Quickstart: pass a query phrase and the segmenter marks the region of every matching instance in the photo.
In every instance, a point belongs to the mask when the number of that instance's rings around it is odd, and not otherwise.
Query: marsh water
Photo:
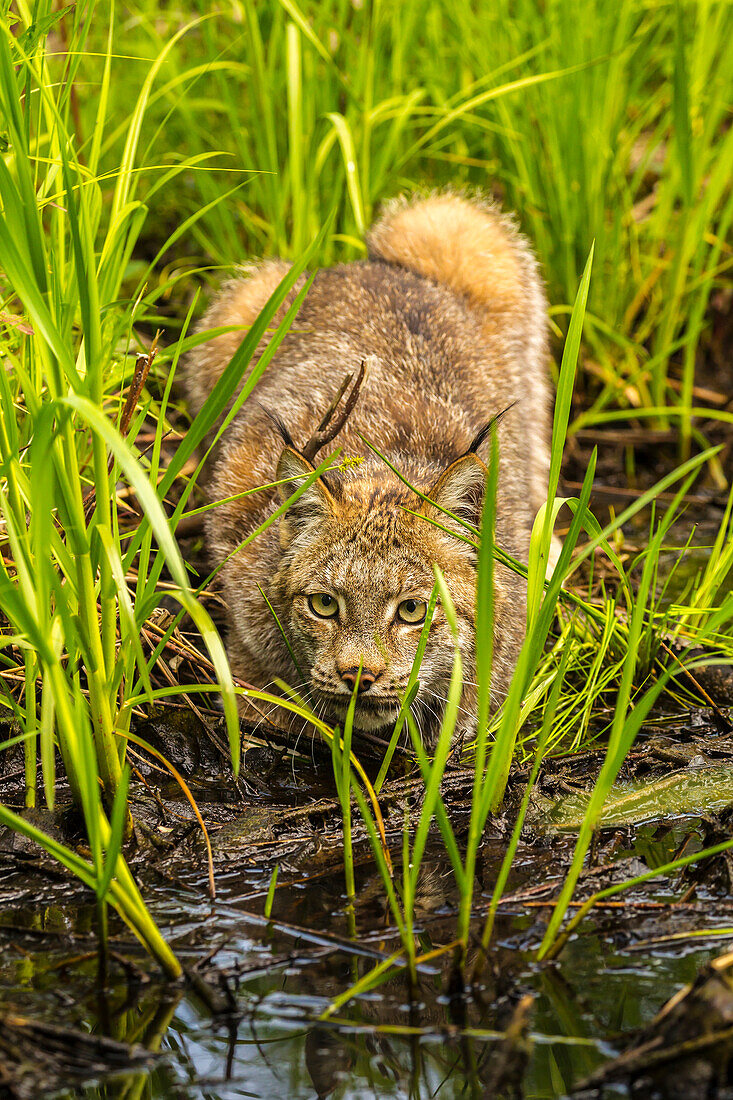
[[[563,1096],[623,1046],[700,967],[733,940],[733,901],[714,875],[685,883],[660,877],[595,912],[555,963],[539,965],[532,960],[573,845],[574,799],[541,797],[532,811],[499,915],[487,966],[479,990],[471,996],[455,986],[450,953],[423,964],[413,989],[404,972],[324,1016],[332,1002],[400,944],[385,910],[382,887],[365,847],[357,848],[357,899],[350,913],[338,860],[338,828],[310,798],[315,811],[272,833],[273,810],[262,803],[212,829],[217,897],[209,899],[207,869],[198,832],[170,822],[187,816],[186,804],[166,801],[167,830],[183,836],[174,853],[141,854],[134,865],[154,916],[193,977],[180,986],[166,985],[122,926],[113,922],[113,953],[106,979],[100,984],[95,928],[96,910],[80,887],[6,833],[0,844],[0,1012],[6,1037],[18,1021],[27,1063],[8,1085],[0,1074],[0,1096],[227,1098],[406,1097]],[[707,843],[714,814],[695,816],[659,774],[646,782],[658,804],[639,807],[641,781],[616,792],[633,807],[625,816],[613,807],[584,892],[667,862],[683,846]],[[450,942],[454,935],[457,901],[449,864],[433,853],[423,868],[416,906],[423,952]],[[733,801],[730,762],[714,764],[725,739],[697,722],[694,735],[682,736],[692,755],[679,783],[713,792],[721,810]],[[504,823],[498,821],[489,831],[478,873],[475,926],[478,931],[505,847]],[[526,1006],[526,1031],[511,1063],[503,1037],[522,1003]],[[270,921],[262,915],[273,863],[280,867]],[[229,796],[210,784],[196,795],[213,810]],[[104,1036],[133,1046],[96,1049],[93,1043]],[[713,749],[703,767],[693,762],[707,744]],[[80,1032],[93,1042],[85,1051]]]

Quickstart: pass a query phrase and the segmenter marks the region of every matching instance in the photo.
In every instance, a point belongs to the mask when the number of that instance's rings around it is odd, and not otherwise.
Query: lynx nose
[[[378,674],[366,669],[362,669],[360,677],[358,668],[351,668],[340,671],[340,676],[349,688],[350,691],[353,691],[358,679],[358,686],[357,690],[358,694],[365,693],[375,683]]]

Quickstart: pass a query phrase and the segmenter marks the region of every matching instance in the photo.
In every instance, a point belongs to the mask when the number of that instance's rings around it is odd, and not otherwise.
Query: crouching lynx
[[[475,723],[474,626],[476,566],[473,548],[422,518],[448,519],[410,491],[362,441],[364,435],[426,496],[451,513],[477,523],[484,489],[487,422],[497,415],[500,456],[497,509],[497,544],[526,562],[532,521],[547,494],[550,390],[546,376],[546,303],[533,254],[512,223],[489,204],[448,192],[390,205],[368,235],[369,259],[319,271],[277,354],[221,440],[210,485],[212,499],[225,499],[274,480],[293,479],[276,491],[253,493],[210,510],[205,531],[214,562],[225,562],[221,575],[229,619],[228,650],[234,674],[263,689],[277,677],[297,686],[292,658],[262,594],[274,608],[306,680],[299,688],[315,711],[335,723],[343,720],[353,689],[358,687],[354,729],[389,736],[405,689],[434,582],[433,564],[440,566],[455,604],[466,677],[459,737]],[[201,329],[237,324],[241,329],[211,339],[188,357],[186,377],[192,411],[196,414],[288,266],[269,260],[225,286],[203,319]],[[280,519],[243,549],[236,548],[314,469],[301,453],[346,376],[368,358],[371,369],[336,442],[362,462],[320,477]],[[525,592],[521,578],[498,564],[495,571],[495,627],[492,705],[503,699],[524,634]],[[438,605],[428,636],[414,710],[426,745],[435,742],[455,652],[449,625]],[[299,281],[281,310],[280,318],[303,282]]]

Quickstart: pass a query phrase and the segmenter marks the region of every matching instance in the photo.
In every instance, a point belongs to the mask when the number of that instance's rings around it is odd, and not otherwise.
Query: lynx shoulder
[[[391,203],[367,236],[369,259],[318,271],[291,327],[258,384],[222,437],[210,484],[212,499],[229,500],[208,512],[206,533],[212,558],[219,564],[229,620],[228,648],[234,673],[257,687],[296,679],[293,660],[262,593],[266,594],[286,633],[305,682],[298,685],[317,709],[335,721],[342,720],[361,665],[355,725],[359,730],[389,733],[405,689],[433,584],[433,564],[439,564],[454,599],[465,668],[474,661],[475,557],[472,548],[453,534],[441,508],[473,524],[479,520],[485,476],[486,424],[498,416],[499,466],[497,542],[516,557],[526,560],[533,517],[545,498],[549,463],[549,389],[546,373],[546,303],[534,256],[512,221],[490,204],[450,193]],[[280,260],[252,267],[224,288],[203,319],[200,329],[227,328],[188,356],[186,376],[192,411],[197,412],[287,268]],[[314,472],[302,451],[347,374],[369,360],[369,374],[335,442],[359,461],[314,480],[280,519],[250,543],[246,538]],[[495,581],[494,705],[503,697],[523,638],[526,597],[519,577],[497,566]],[[414,711],[427,743],[439,727],[453,661],[454,642],[440,606],[429,631]],[[464,733],[475,720],[474,677],[469,670],[462,706]],[[363,440],[370,440],[422,495],[416,496]],[[278,489],[242,496],[243,491],[279,481]],[[281,309],[281,317],[302,284],[299,280]]]

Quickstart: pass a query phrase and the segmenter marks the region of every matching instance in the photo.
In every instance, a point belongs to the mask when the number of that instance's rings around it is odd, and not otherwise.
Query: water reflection
[[[480,1000],[457,1000],[450,995],[450,959],[424,967],[414,990],[402,974],[347,1005],[328,1024],[317,1020],[333,999],[371,969],[376,958],[395,949],[394,935],[368,900],[378,888],[364,875],[361,894],[368,902],[358,914],[356,938],[350,942],[339,881],[323,881],[309,888],[285,889],[278,896],[278,920],[269,923],[247,911],[256,875],[243,882],[232,876],[222,884],[220,899],[212,905],[199,891],[168,885],[151,894],[153,913],[189,966],[210,952],[224,975],[238,1012],[216,1019],[191,987],[175,988],[158,984],[142,954],[129,942],[119,949],[110,990],[97,991],[92,907],[77,902],[36,907],[5,905],[0,915],[0,996],[26,1014],[158,1052],[151,1066],[85,1086],[58,1079],[63,1097],[197,1100],[202,1097],[301,1100],[325,1097],[359,1100],[363,1097],[454,1098],[524,1095],[531,1098],[560,1097],[608,1056],[629,1031],[647,1023],[662,1002],[695,974],[710,953],[696,949],[685,954],[638,950],[617,931],[605,933],[603,920],[569,943],[558,965],[537,967],[530,951],[542,932],[543,911],[511,908],[498,915],[495,940]],[[518,1094],[510,1079],[502,1036],[522,999],[529,993],[533,998],[529,1060],[516,1071]],[[449,896],[434,906],[436,884],[447,881],[435,864],[425,895],[426,946],[449,942],[454,928]],[[537,876],[536,853],[512,888]],[[636,939],[644,934],[643,915],[633,920]],[[491,890],[491,873],[487,864],[485,889]]]

